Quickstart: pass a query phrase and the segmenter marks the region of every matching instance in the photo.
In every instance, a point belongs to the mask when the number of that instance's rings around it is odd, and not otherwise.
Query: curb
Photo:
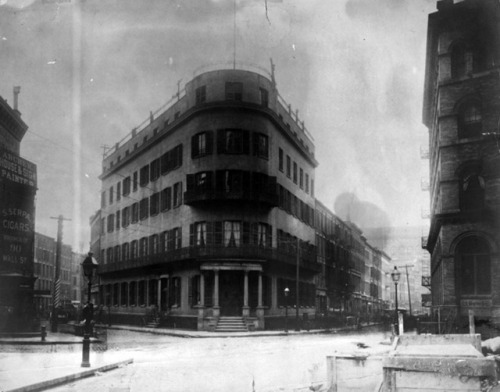
[[[49,380],[25,386],[8,390],[2,392],[32,392],[41,391],[45,389],[54,387],[62,385],[72,381],[77,380],[95,375],[96,372],[104,372],[115,369],[123,365],[127,365],[133,363],[133,359],[127,359],[119,362],[107,365],[101,366],[97,368],[64,376]]]

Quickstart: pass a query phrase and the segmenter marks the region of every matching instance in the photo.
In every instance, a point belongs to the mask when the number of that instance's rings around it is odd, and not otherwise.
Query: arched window
[[[459,43],[454,44],[451,50],[451,77],[454,79],[462,77],[466,75],[467,69],[467,52],[465,43],[461,42],[457,42]]]
[[[460,209],[463,211],[479,209],[484,207],[485,186],[483,177],[479,175],[476,171],[467,171],[461,176],[460,183]]]
[[[469,296],[472,295],[487,295],[491,293],[491,279],[490,256],[489,247],[485,240],[476,236],[471,236],[462,240],[458,245],[456,249],[455,259],[458,267],[458,279],[461,295]]]
[[[470,101],[463,104],[459,107],[458,118],[458,137],[463,138],[479,136],[481,135],[482,127],[482,113],[480,105],[477,101]]]

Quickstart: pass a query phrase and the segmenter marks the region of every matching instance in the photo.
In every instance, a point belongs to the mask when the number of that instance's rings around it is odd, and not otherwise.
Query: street
[[[53,389],[53,391],[128,391],[132,392],[153,391],[286,391],[315,384],[326,382],[326,356],[336,353],[367,353],[374,354],[388,351],[389,346],[379,343],[388,340],[388,335],[380,332],[340,334],[328,334],[276,336],[272,337],[217,338],[204,339],[162,336],[126,331],[110,330],[108,337],[109,353],[121,352],[123,359],[134,358],[133,364],[86,379],[81,380]],[[358,342],[364,343],[368,348],[358,348]],[[108,354],[91,353],[91,364],[94,355],[104,355]]]

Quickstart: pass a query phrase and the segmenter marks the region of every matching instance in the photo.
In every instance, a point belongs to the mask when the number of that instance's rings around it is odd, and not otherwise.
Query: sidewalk
[[[56,333],[48,332],[45,341],[41,341],[41,336],[35,337],[0,337],[0,392],[18,392],[37,391],[63,384],[86,377],[92,376],[97,372],[105,372],[132,363],[134,359],[124,358],[122,352],[112,351],[99,352],[94,350],[95,344],[91,344],[90,357],[91,368],[81,368],[82,352],[82,337],[64,333]],[[185,338],[230,338],[276,336],[284,336],[288,334],[281,330],[225,333],[158,328],[149,328],[125,325],[108,326],[107,329],[126,330],[147,333],[175,336]],[[353,330],[351,327],[332,330],[303,330],[299,331],[289,330],[288,335],[332,333],[338,333]],[[97,339],[92,338],[93,343],[98,343]]]

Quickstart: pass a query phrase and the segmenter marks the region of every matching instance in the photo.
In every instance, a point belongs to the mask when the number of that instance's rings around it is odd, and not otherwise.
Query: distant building
[[[10,107],[6,101],[0,97],[0,202],[1,207],[0,242],[0,331],[20,331],[38,328],[34,323],[35,308],[33,303],[34,285],[33,261],[35,213],[35,196],[37,188],[36,165],[19,156],[20,144],[28,128],[21,118],[21,114],[18,110],[17,106],[19,87],[14,87],[14,107]]]
[[[400,280],[398,284],[398,307],[414,314],[428,314],[429,310],[428,303],[423,302],[430,292],[429,287],[423,284],[430,276],[430,258],[428,252],[421,248],[422,227],[414,226],[405,226],[403,227],[383,228],[365,229],[364,233],[369,242],[383,250],[391,258],[391,265],[388,273],[391,301],[394,306],[395,302],[395,288],[390,275],[395,265],[401,274]]]
[[[39,233],[35,233],[35,258],[34,262],[35,292],[35,302],[37,311],[45,317],[52,310],[53,300],[53,294],[55,287],[55,277],[57,241],[53,238]],[[60,283],[59,292],[59,304],[67,304],[73,301],[81,301],[82,294],[81,289],[82,279],[80,265],[83,260],[83,256],[73,252],[71,246],[62,244],[61,249]]]
[[[423,244],[431,255],[432,295],[432,310],[441,314],[441,319],[459,326],[464,323],[469,310],[473,310],[477,319],[492,321],[496,326],[500,325],[500,277],[499,273],[500,219],[500,151],[499,146],[500,80],[499,76],[500,52],[500,31],[497,24],[500,19],[500,3],[496,0],[468,0],[462,1],[444,0],[436,2],[438,11],[429,15],[423,117],[423,122],[429,128],[430,151],[430,175],[431,223],[428,237]]]
[[[215,329],[230,316],[239,318],[244,327],[273,328],[283,325],[287,308],[295,316],[312,318],[336,308],[357,313],[381,307],[379,299],[370,297],[370,285],[361,279],[369,253],[360,231],[342,222],[317,201],[314,194],[316,161],[312,139],[294,111],[279,95],[272,75],[251,71],[226,69],[202,73],[193,78],[167,108],[155,115],[107,153],[103,161],[101,209],[90,219],[93,251],[99,250],[100,302],[113,308],[113,322],[140,323],[154,306],[162,313],[166,324],[197,329]],[[374,273],[374,282],[380,283],[378,274]]]

